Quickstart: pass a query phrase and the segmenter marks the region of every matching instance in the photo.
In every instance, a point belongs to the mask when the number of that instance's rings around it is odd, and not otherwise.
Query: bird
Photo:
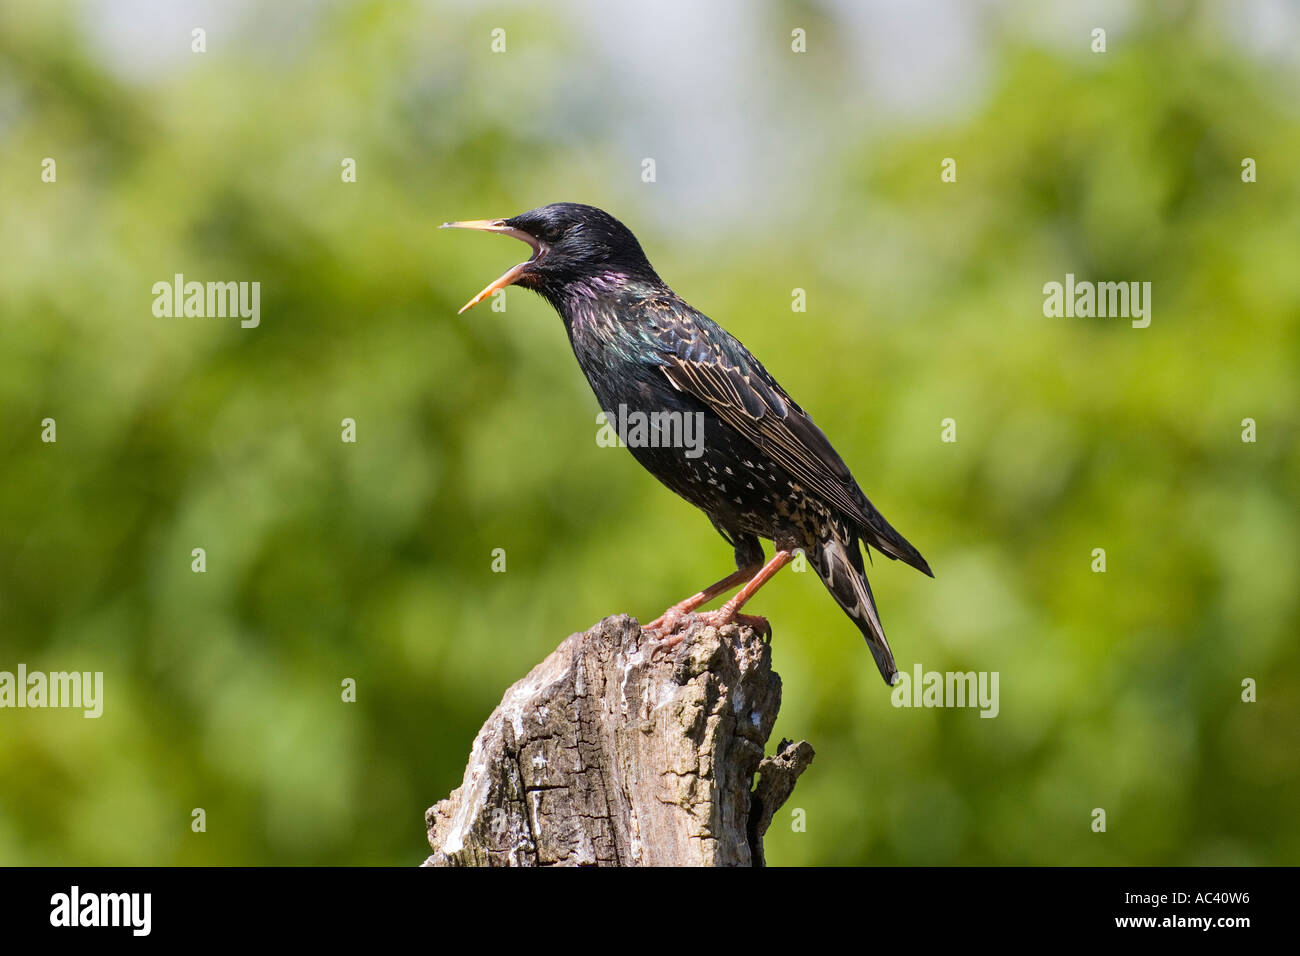
[[[823,432],[739,340],[676,294],[655,272],[635,235],[615,217],[592,205],[559,201],[504,219],[449,221],[441,227],[485,231],[525,242],[533,251],[467,302],[459,314],[513,284],[537,293],[558,312],[579,365],[608,420],[658,423],[656,428],[630,429],[626,445],[639,463],[668,488],[704,512],[734,554],[736,571],[668,609],[644,629],[668,647],[680,642],[692,618],[719,626],[733,622],[752,625],[770,640],[770,623],[740,611],[758,590],[801,551],[835,601],[860,630],[886,684],[895,685],[898,672],[865,571],[860,544],[934,577],[927,561],[873,506]],[[695,613],[699,608],[733,589],[737,593],[717,611]],[[702,439],[689,446],[680,438],[689,428],[694,423]],[[773,543],[774,556],[765,562],[764,540]]]

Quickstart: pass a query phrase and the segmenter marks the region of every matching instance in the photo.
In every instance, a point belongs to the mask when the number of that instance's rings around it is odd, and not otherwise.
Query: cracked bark
[[[810,744],[782,741],[775,756],[763,756],[780,705],[781,679],[770,668],[770,647],[750,628],[730,624],[720,629],[692,621],[688,637],[672,650],[655,652],[635,619],[617,615],[570,637],[508,692],[477,735],[461,786],[425,813],[431,853],[425,866],[490,865],[707,865],[763,865],[762,837],[814,755]]]

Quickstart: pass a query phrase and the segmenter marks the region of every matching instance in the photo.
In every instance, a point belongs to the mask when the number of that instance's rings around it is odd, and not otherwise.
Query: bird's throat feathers
[[[650,298],[662,295],[668,291],[663,284],[611,271],[568,279],[562,282],[540,281],[531,286],[559,312],[569,334],[614,336],[620,331],[635,332],[625,325],[641,312],[638,306]]]

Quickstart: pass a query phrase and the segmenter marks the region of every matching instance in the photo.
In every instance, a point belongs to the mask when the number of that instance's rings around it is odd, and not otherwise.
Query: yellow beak
[[[511,236],[528,244],[533,250],[533,256],[527,261],[514,266],[472,298],[458,311],[458,315],[471,308],[496,291],[516,282],[523,273],[528,264],[540,257],[546,251],[546,245],[537,238],[522,230],[506,225],[503,219],[494,220],[470,220],[444,223],[440,228],[457,228],[491,232]]]

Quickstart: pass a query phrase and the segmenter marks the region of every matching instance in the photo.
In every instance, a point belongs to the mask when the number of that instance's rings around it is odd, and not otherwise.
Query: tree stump
[[[763,756],[780,705],[781,679],[771,670],[770,647],[751,628],[734,625],[715,628],[692,618],[686,638],[672,650],[658,649],[632,617],[610,616],[585,633],[574,633],[507,693],[477,735],[461,786],[425,813],[432,853],[425,866],[498,865],[763,866],[762,836],[814,755],[810,744],[782,741],[776,756]]]

